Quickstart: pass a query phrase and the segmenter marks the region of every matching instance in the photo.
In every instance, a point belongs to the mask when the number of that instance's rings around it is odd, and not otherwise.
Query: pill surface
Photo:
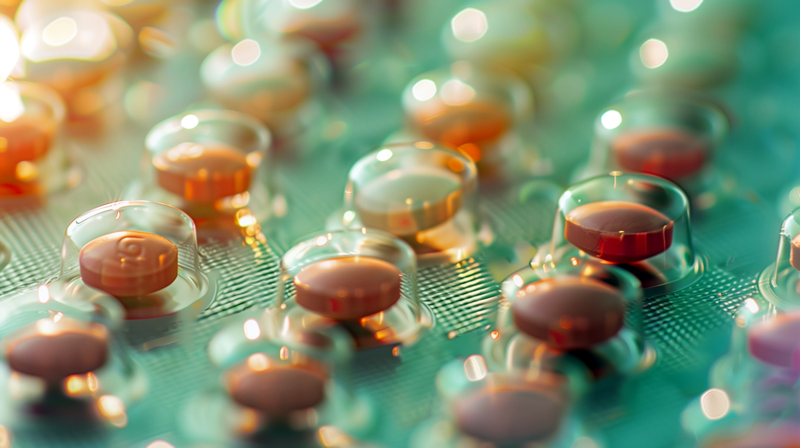
[[[578,249],[601,259],[614,262],[626,262],[641,261],[666,251],[672,245],[673,229],[673,221],[658,211],[645,205],[622,201],[598,201],[579,206],[567,213],[564,234],[565,238]]]
[[[399,236],[410,235],[443,223],[453,217],[461,207],[463,199],[461,184],[461,179],[455,174],[440,167],[419,165],[391,171],[372,180],[356,192],[355,207],[364,226],[384,230]]]
[[[472,102],[462,105],[452,106],[432,101],[412,113],[412,120],[426,138],[433,140],[444,146],[455,148],[468,143],[478,143],[491,141],[505,134],[511,127],[512,119],[508,108],[493,102]]]
[[[535,282],[520,290],[523,295],[515,299],[512,306],[514,324],[519,330],[560,350],[567,350],[587,348],[605,341],[615,336],[623,326],[626,308],[626,302],[619,290],[594,279],[574,277],[557,278]]]
[[[503,389],[481,392],[458,401],[455,407],[455,416],[457,424],[462,432],[473,437],[502,446],[512,446],[525,443],[546,440],[558,431],[564,411],[564,404],[555,398],[535,390],[515,389]]]
[[[325,385],[326,379],[322,374],[301,367],[289,366],[274,366],[260,370],[261,366],[252,367],[253,362],[249,361],[245,364],[235,367],[229,374],[228,390],[232,399],[239,404],[243,406],[256,409],[272,417],[283,417],[292,412],[313,407],[321,403],[325,398]]]
[[[109,353],[109,343],[107,331],[99,325],[92,324],[98,328],[89,327],[87,330],[77,326],[67,326],[57,329],[53,334],[39,330],[21,337],[12,337],[4,342],[8,343],[6,357],[9,367],[14,371],[24,374],[41,378],[51,383],[59,381],[71,375],[86,373],[100,368],[106,363]],[[53,323],[47,319],[48,325]]]
[[[613,140],[611,144],[615,156],[621,168],[625,170],[642,172],[672,179],[678,179],[696,173],[703,167],[710,152],[709,143],[705,140],[697,137],[690,133],[675,129],[665,129],[663,130],[633,131],[622,133]]]
[[[22,115],[9,124],[0,119],[0,175],[6,176],[14,174],[18,163],[25,161],[34,161],[46,155],[50,148],[56,125],[54,121],[42,116],[34,116]]]
[[[161,187],[189,201],[210,202],[247,191],[250,186],[253,168],[248,162],[247,154],[236,148],[221,144],[205,145],[190,143],[183,143],[152,157],[152,163],[156,170],[156,181]]]
[[[782,367],[800,369],[800,315],[782,315],[771,321],[760,324],[748,331],[748,350],[753,357],[763,362]]]
[[[794,237],[791,241],[790,258],[790,262],[791,266],[795,268],[796,270],[800,270],[800,234]]]
[[[343,320],[356,320],[389,309],[400,299],[402,274],[399,269],[389,262],[376,258],[360,256],[348,256],[318,261],[302,269],[294,278],[297,303],[305,309],[332,319]]]
[[[167,287],[178,277],[178,251],[176,246],[165,238],[152,233],[137,231],[119,231],[99,237],[86,244],[80,251],[79,259],[81,278],[86,285],[104,291],[113,296],[120,297],[135,297],[152,293]]]

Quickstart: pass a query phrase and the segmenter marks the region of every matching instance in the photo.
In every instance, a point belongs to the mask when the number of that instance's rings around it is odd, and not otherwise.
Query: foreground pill
[[[626,308],[625,299],[618,290],[599,281],[586,278],[566,277],[535,282],[520,290],[523,295],[515,299],[512,306],[514,323],[519,330],[560,350],[583,349],[603,342],[615,336],[623,326]]]
[[[646,173],[673,179],[679,179],[696,173],[705,165],[707,156],[710,151],[708,142],[690,133],[677,130],[652,130],[648,131],[625,132],[616,137],[610,144],[621,169]]]
[[[161,187],[189,201],[210,202],[247,191],[250,186],[253,168],[248,160],[247,154],[236,148],[220,144],[210,145],[202,145],[191,143],[184,143],[152,157],[152,163],[156,170],[156,180]]]
[[[458,401],[455,407],[455,418],[458,426],[462,432],[473,437],[502,446],[515,446],[519,444],[546,440],[558,431],[564,412],[564,404],[559,400],[536,390],[516,389],[502,389],[481,392]]]
[[[463,201],[461,180],[459,176],[441,167],[420,165],[391,171],[370,181],[356,192],[355,207],[364,226],[384,230],[399,236],[410,235],[436,226],[445,222],[454,216],[460,209]]]
[[[622,201],[598,201],[579,206],[566,214],[564,236],[571,244],[590,255],[612,262],[632,262],[646,259],[666,251],[672,245],[673,229],[673,221],[658,211],[645,205]]]
[[[511,126],[512,118],[508,109],[498,104],[490,102],[473,102],[462,105],[450,106],[436,101],[415,110],[412,118],[415,124],[424,136],[444,146],[455,148],[468,143],[480,143],[494,140],[506,133]]]
[[[23,336],[13,337],[4,341],[7,345],[6,356],[9,367],[14,371],[24,374],[41,378],[49,382],[56,382],[75,374],[83,374],[100,368],[106,363],[109,353],[109,340],[107,331],[100,324],[91,324],[87,326],[71,325],[56,325],[48,318],[34,324],[35,329]]]
[[[401,283],[402,275],[398,268],[386,261],[376,258],[360,256],[349,256],[318,261],[302,269],[294,278],[297,303],[305,309],[332,319],[343,320],[355,320],[381,312],[390,308],[399,300],[401,293]]]
[[[104,291],[113,296],[120,297],[135,297],[152,293],[167,287],[178,277],[178,251],[176,246],[165,238],[152,233],[137,231],[119,231],[99,237],[86,244],[81,250],[79,256],[80,271],[83,282],[90,287]]]
[[[795,369],[800,369],[800,315],[781,315],[771,321],[758,324],[748,331],[748,349],[751,355],[760,361],[777,366]]]
[[[326,378],[322,373],[298,366],[268,366],[268,361],[265,355],[257,354],[251,356],[246,363],[233,368],[228,375],[228,390],[232,399],[240,405],[258,410],[272,417],[284,417],[292,412],[313,407],[321,403],[325,398],[325,388]]]

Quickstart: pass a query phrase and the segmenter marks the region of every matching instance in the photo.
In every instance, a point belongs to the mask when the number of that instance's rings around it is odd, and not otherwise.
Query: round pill
[[[779,315],[773,320],[761,323],[752,327],[747,334],[749,352],[755,358],[766,363],[787,368],[800,369],[800,315]]]
[[[463,201],[461,180],[459,176],[441,167],[420,165],[391,171],[373,179],[355,193],[355,207],[364,226],[383,230],[399,236],[410,235],[436,226],[445,222],[454,216],[460,209]]]
[[[800,234],[791,239],[790,262],[791,266],[800,271]]]
[[[247,154],[236,148],[220,144],[202,145],[191,143],[183,143],[152,157],[152,163],[156,170],[157,183],[166,190],[182,197],[188,201],[203,202],[211,202],[247,191],[250,186],[253,168],[248,159]]]
[[[412,120],[426,138],[433,140],[444,146],[455,148],[468,143],[479,143],[493,140],[505,134],[511,126],[512,120],[509,109],[493,102],[471,102],[461,105],[451,106],[432,100],[429,105],[427,104],[412,113]]]
[[[254,370],[248,362],[233,369],[229,374],[228,390],[232,399],[240,405],[258,410],[270,416],[277,417],[283,417],[294,411],[310,408],[320,404],[325,398],[325,388],[326,378],[321,374],[302,367],[288,366],[275,366],[261,370]]]
[[[8,345],[6,356],[9,367],[14,371],[24,374],[41,378],[49,382],[56,382],[75,374],[83,374],[101,368],[107,361],[109,350],[108,334],[103,327],[97,324],[93,324],[94,328],[84,329],[78,326],[73,326],[57,329],[54,333],[38,331],[19,337],[13,337],[5,341]],[[50,320],[46,319],[47,324],[54,324]]]
[[[360,256],[349,256],[314,262],[301,270],[294,279],[297,303],[304,308],[317,314],[336,320],[355,320],[381,312],[390,308],[400,299],[402,274],[399,269],[389,262],[376,258]]]
[[[662,130],[636,131],[622,133],[612,140],[611,146],[620,167],[625,170],[647,173],[673,179],[679,179],[698,172],[705,164],[710,151],[708,142],[688,132],[675,129],[666,129]]]
[[[79,259],[81,278],[86,285],[117,297],[135,297],[152,293],[167,287],[178,277],[178,249],[174,244],[165,238],[155,234],[138,231],[119,231],[96,238],[85,245],[80,251]]]
[[[666,251],[672,245],[673,229],[673,221],[658,211],[645,205],[622,201],[598,201],[579,206],[566,214],[564,236],[571,244],[590,255],[612,262],[626,262],[641,261]]]
[[[564,412],[564,403],[539,391],[522,389],[502,389],[481,392],[457,401],[455,408],[455,419],[460,430],[467,435],[501,446],[513,446],[526,443],[546,440],[558,431]]]
[[[588,348],[614,337],[623,326],[626,308],[626,302],[620,291],[599,281],[587,278],[566,277],[537,281],[520,290],[522,295],[515,298],[512,307],[514,324],[521,331],[532,337],[541,340],[556,349],[567,350]]]

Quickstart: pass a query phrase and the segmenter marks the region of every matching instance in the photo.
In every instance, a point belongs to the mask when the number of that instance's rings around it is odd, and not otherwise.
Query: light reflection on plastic
[[[298,9],[308,9],[312,8],[322,2],[322,0],[289,0],[289,4],[294,7]]]
[[[76,37],[78,29],[75,20],[69,17],[61,17],[56,19],[45,27],[42,33],[42,38],[45,43],[51,46],[56,47],[64,45],[68,43]]]
[[[146,448],[173,448],[175,447],[171,444],[165,441],[161,440],[157,440],[147,445]]]
[[[451,25],[454,36],[459,40],[467,43],[476,41],[484,36],[488,30],[488,21],[486,15],[480,10],[473,8],[466,8],[454,16],[451,22]]]
[[[700,400],[701,409],[704,415],[710,420],[718,420],[726,416],[730,409],[730,400],[726,392],[720,389],[712,388],[701,395]]]
[[[120,398],[112,395],[103,395],[97,400],[98,408],[101,414],[108,419],[111,424],[118,427],[123,427],[127,425],[128,421],[124,404]]]
[[[752,298],[747,298],[744,302],[745,307],[752,313],[754,313],[754,314],[758,312],[760,308],[757,302]]]
[[[38,287],[38,298],[40,303],[47,303],[49,300],[49,290],[47,285],[42,285]]]
[[[328,241],[328,240],[326,236],[320,236],[316,238],[316,242],[317,246],[321,247],[325,245]]]
[[[261,333],[258,323],[255,319],[249,319],[244,322],[243,326],[245,337],[249,340],[254,340],[258,339]]]
[[[609,110],[602,114],[601,119],[601,123],[603,127],[609,130],[615,129],[620,126],[622,122],[622,117],[619,111],[613,110]]]
[[[523,279],[522,278],[519,274],[515,274],[512,278],[512,280],[517,287],[522,287],[524,283]]]
[[[389,149],[383,149],[378,152],[376,156],[377,160],[382,161],[386,161],[390,159],[393,155],[393,152]]]
[[[20,56],[19,41],[13,23],[0,15],[0,83],[5,81],[17,63]]]
[[[232,48],[231,53],[234,63],[241,66],[249,66],[256,62],[261,57],[261,49],[259,44],[255,41],[251,39],[245,39],[238,43]]]
[[[662,66],[667,61],[669,53],[666,45],[663,41],[656,39],[648,39],[640,48],[640,57],[645,67],[653,69]]]
[[[199,120],[197,116],[195,115],[185,115],[181,120],[181,126],[185,129],[193,129],[199,124]]]
[[[437,88],[435,82],[429,79],[423,79],[414,84],[412,88],[412,96],[419,101],[426,101],[434,97],[437,91]]]
[[[467,358],[464,363],[464,372],[468,380],[475,382],[484,379],[487,375],[487,366],[482,356],[478,355],[472,355]]]
[[[670,4],[676,11],[683,12],[689,12],[693,11],[699,7],[703,2],[703,0],[670,0]]]
[[[443,102],[448,105],[455,106],[463,105],[469,103],[475,96],[475,91],[472,87],[457,79],[451,79],[442,86],[441,97]]]
[[[256,353],[249,356],[247,360],[247,364],[250,369],[256,372],[259,372],[267,370],[269,366],[269,360],[265,354],[261,353]]]

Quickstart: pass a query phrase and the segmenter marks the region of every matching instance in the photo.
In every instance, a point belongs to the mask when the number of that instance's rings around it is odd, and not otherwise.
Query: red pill
[[[652,174],[671,179],[679,179],[693,174],[699,171],[705,164],[710,151],[709,144],[706,140],[698,137],[691,133],[675,129],[665,129],[663,130],[633,131],[622,133],[612,141],[611,146],[620,167],[625,170]]]
[[[258,410],[271,417],[281,418],[286,416],[292,412],[311,408],[321,403],[325,398],[326,375],[322,371],[303,365],[271,365],[265,354],[255,354],[250,357],[247,362],[233,368],[227,374],[227,388],[232,399],[240,405]]]
[[[500,389],[476,393],[457,402],[455,408],[455,419],[459,428],[465,434],[501,446],[516,446],[522,444],[546,440],[558,432],[565,409],[563,402],[540,391],[525,389]]]
[[[773,320],[756,325],[748,331],[748,349],[751,355],[760,361],[777,366],[795,369],[800,369],[800,315],[779,315]]]
[[[304,308],[317,314],[336,320],[355,320],[381,312],[390,308],[400,299],[402,274],[399,269],[389,262],[376,258],[360,256],[349,256],[318,261],[302,269],[294,278],[297,303]]]
[[[673,234],[673,221],[653,208],[637,203],[621,201],[599,201],[582,205],[568,212],[566,216],[564,236],[571,244],[590,255],[608,261],[625,263],[643,260],[664,252],[671,246]]]
[[[478,102],[471,102],[461,105],[447,105],[435,98],[425,103],[411,114],[411,120],[424,136],[446,147],[457,148],[466,144],[478,144],[493,141],[505,134],[511,127],[513,121],[509,109],[497,103],[488,101]]]
[[[795,268],[796,270],[800,270],[800,234],[791,239],[790,262],[791,266]]]
[[[521,332],[545,342],[552,347],[561,350],[585,349],[605,341],[615,336],[623,326],[626,308],[626,302],[619,290],[599,281],[587,278],[572,277],[545,279],[528,285],[519,291],[523,294],[515,298],[512,307],[514,324]]]
[[[106,363],[109,352],[109,336],[104,326],[97,324],[80,325],[63,322],[58,324],[48,319],[43,319],[27,329],[23,335],[9,337],[3,342],[7,344],[6,357],[9,367],[14,371],[24,374],[41,378],[50,383],[55,383],[71,375],[82,374],[101,368]]]
[[[250,163],[247,154],[236,148],[220,144],[202,145],[191,143],[184,143],[152,157],[152,163],[156,170],[156,178],[159,185],[166,190],[184,198],[188,201],[201,202],[211,202],[245,192],[249,189],[253,170],[257,163]]]
[[[86,244],[80,251],[79,259],[81,278],[86,285],[117,297],[134,297],[149,294],[167,288],[178,276],[178,248],[166,238],[151,233],[138,231],[119,231],[99,237]]]

